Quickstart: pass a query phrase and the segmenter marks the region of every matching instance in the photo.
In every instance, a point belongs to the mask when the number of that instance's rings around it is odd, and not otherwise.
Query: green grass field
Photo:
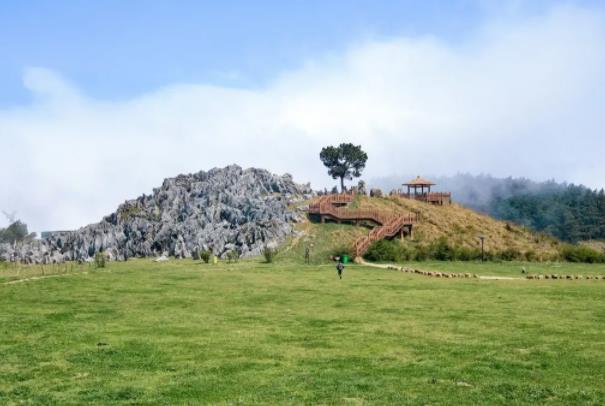
[[[605,404],[605,281],[489,281],[474,279],[435,279],[411,274],[349,265],[341,282],[331,265],[300,265],[287,261],[264,265],[257,259],[233,264],[205,265],[186,260],[158,264],[147,260],[112,263],[104,270],[82,269],[60,276],[12,284],[0,281],[0,404],[252,404],[533,404]],[[519,274],[519,264],[420,263],[413,266],[452,271],[472,267],[471,272],[486,274]],[[564,265],[560,267],[587,274],[605,274],[604,266]]]

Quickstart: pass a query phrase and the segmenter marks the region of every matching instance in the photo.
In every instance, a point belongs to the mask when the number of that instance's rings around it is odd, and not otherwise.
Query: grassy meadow
[[[332,264],[301,265],[290,259],[267,265],[257,259],[231,264],[207,265],[184,260],[156,263],[146,260],[112,263],[100,271],[89,268],[64,272],[60,276],[0,285],[0,404],[372,404],[604,404],[605,396],[605,282],[590,280],[556,281],[441,279],[352,265],[346,268],[343,281],[338,280]],[[518,264],[422,263],[413,266],[453,271],[470,265],[476,273],[518,273]],[[584,265],[583,273],[605,274],[605,267]]]

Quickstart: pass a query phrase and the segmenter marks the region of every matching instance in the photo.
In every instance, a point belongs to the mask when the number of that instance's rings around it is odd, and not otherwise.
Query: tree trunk
[[[342,177],[340,178],[341,184],[341,193],[344,193],[345,192],[344,183],[344,177]]]

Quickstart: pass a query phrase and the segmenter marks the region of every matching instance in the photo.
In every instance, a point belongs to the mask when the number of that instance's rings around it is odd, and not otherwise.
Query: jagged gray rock
[[[132,257],[146,257],[166,254],[180,258],[189,257],[194,250],[209,249],[215,255],[223,257],[231,250],[236,250],[242,256],[260,255],[263,245],[279,243],[292,233],[292,223],[300,221],[304,213],[289,207],[297,201],[310,198],[313,193],[309,185],[296,184],[289,173],[280,177],[262,169],[249,168],[244,170],[235,164],[228,167],[165,179],[161,187],[154,189],[152,195],[144,195],[121,204],[116,212],[107,216],[100,222],[72,231],[52,234],[49,238],[22,245],[12,245],[5,244],[0,246],[0,260],[32,263],[50,263],[71,260],[84,261],[103,250],[111,260],[125,260]]]

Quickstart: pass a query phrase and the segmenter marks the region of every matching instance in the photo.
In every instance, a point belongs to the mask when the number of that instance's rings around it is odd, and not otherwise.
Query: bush
[[[525,260],[531,262],[536,260],[537,258],[535,251],[531,250],[529,250],[524,253]]]
[[[572,262],[597,263],[601,263],[605,262],[605,254],[599,252],[589,247],[581,245],[577,245],[565,244],[560,249],[560,255],[565,261]]]
[[[383,240],[378,240],[371,245],[365,254],[364,258],[371,261],[398,261],[400,257],[400,246],[395,241]]]
[[[202,261],[207,264],[210,260],[212,254],[211,251],[207,250],[202,250],[199,252],[199,256]]]
[[[511,261],[522,258],[522,255],[520,251],[514,248],[507,248],[499,253],[498,257],[504,261]]]
[[[198,249],[194,249],[192,252],[192,259],[195,260],[199,260],[200,258],[200,251]]]
[[[429,259],[430,257],[430,248],[424,245],[418,245],[415,250],[413,257],[414,260],[419,261],[425,261]]]
[[[24,241],[30,237],[29,239],[35,238],[35,233],[30,235],[28,231],[27,225],[18,220],[16,220],[10,224],[7,228],[0,228],[0,243],[8,243],[12,244],[16,242]]]
[[[372,197],[381,198],[383,197],[383,193],[381,189],[376,188],[372,188],[370,191],[370,196]]]
[[[331,256],[338,256],[343,257],[341,256],[346,255],[352,258],[354,257],[354,253],[352,247],[346,245],[341,245],[333,250],[332,249]]]
[[[372,244],[364,256],[365,259],[372,261],[408,261],[417,259],[418,250],[403,244],[398,240],[379,240]]]
[[[456,250],[450,246],[446,238],[442,237],[435,242],[430,246],[430,257],[437,260],[444,261],[454,260],[456,256]]]
[[[456,250],[456,259],[462,261],[470,261],[477,260],[481,259],[481,253],[480,249],[474,248],[461,247],[457,247]]]
[[[94,257],[94,263],[96,268],[105,268],[106,262],[106,255],[102,252],[97,252]]]
[[[227,259],[228,263],[237,262],[238,262],[239,258],[239,254],[236,250],[232,250],[227,253]]]
[[[266,263],[272,263],[276,254],[277,254],[277,249],[266,246],[265,246],[262,251]]]
[[[364,256],[364,258],[370,261],[407,261],[411,260],[422,261],[428,260],[451,261],[457,260],[462,261],[473,261],[482,259],[481,249],[474,247],[459,246],[451,244],[446,237],[442,237],[429,244],[404,244],[397,240],[381,240],[372,244]],[[534,251],[528,251],[524,253],[515,248],[508,248],[501,251],[484,251],[483,257],[485,261],[508,261],[528,259],[529,261],[537,259]],[[579,257],[586,259],[584,262],[595,261],[605,262],[605,254],[598,256],[598,252],[592,250],[595,255],[591,256],[585,253]],[[576,261],[579,261],[576,254]]]

